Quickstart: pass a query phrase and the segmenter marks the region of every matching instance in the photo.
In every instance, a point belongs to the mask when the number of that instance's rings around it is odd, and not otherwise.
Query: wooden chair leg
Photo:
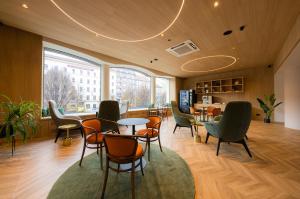
[[[107,157],[106,162],[106,169],[105,174],[103,187],[102,192],[101,199],[104,199],[105,191],[108,178],[109,168],[109,160]]]
[[[133,161],[132,164],[131,179],[132,193],[132,199],[135,199],[135,179],[134,181],[135,175],[135,161]]]
[[[85,153],[86,145],[86,141],[84,141],[83,149],[80,161],[79,166],[81,166],[83,158]]]
[[[193,126],[190,127],[192,136],[193,138]]]
[[[84,128],[80,127],[81,136],[83,137],[84,136],[83,133],[83,129]]]
[[[140,159],[140,168],[143,176],[144,176],[143,165],[142,156]]]
[[[57,133],[57,135],[55,141],[54,140],[55,144],[60,136],[61,132],[58,128]]]
[[[103,149],[103,145],[101,142],[100,147],[100,156],[101,166],[101,170],[103,170],[103,151],[102,147]]]
[[[173,134],[174,134],[178,126],[177,123],[174,129]]]
[[[161,142],[160,139],[160,135],[158,135],[158,138],[160,150],[162,152]]]
[[[118,166],[117,171],[118,169],[117,173],[121,172],[120,171],[120,164],[118,164]]]
[[[150,147],[151,143],[150,142],[150,138],[147,139],[148,147],[148,160],[150,163]]]
[[[245,138],[248,140],[247,134],[246,136],[245,134]]]
[[[221,139],[219,137],[218,143],[216,155],[218,156],[221,142]]]
[[[210,135],[208,131],[207,134],[205,143],[207,144],[208,140]]]
[[[251,151],[250,153],[250,151],[244,139],[243,138],[242,143],[248,154],[252,159]]]

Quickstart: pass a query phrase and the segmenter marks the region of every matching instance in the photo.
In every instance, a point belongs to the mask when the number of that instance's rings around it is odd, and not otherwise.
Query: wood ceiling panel
[[[164,33],[164,37],[159,36],[150,40],[136,43],[119,42],[96,36],[80,27],[65,16],[48,0],[27,0],[29,10],[21,7],[21,2],[17,0],[0,1],[0,20],[6,24],[21,28],[38,34],[84,48],[115,57],[120,59],[167,73],[176,76],[185,77],[199,75],[198,73],[188,73],[181,70],[180,66],[189,60],[204,56],[216,55],[220,54],[234,56],[239,58],[238,62],[223,71],[250,67],[265,66],[273,63],[300,11],[300,0],[222,0],[218,8],[213,8],[213,0],[186,0],[179,18],[169,30]],[[117,1],[103,1],[89,0],[85,1],[55,0],[59,4],[83,23],[100,32],[113,36],[128,39],[139,39],[158,32],[170,22],[180,7],[181,0],[149,0]],[[178,58],[166,52],[165,49],[189,39],[192,40],[200,49],[200,51]],[[230,29],[234,31],[231,35],[224,37],[223,32]],[[211,60],[209,67],[220,64],[216,58],[215,63]],[[247,26],[243,32],[238,30],[241,25]],[[158,57],[159,60],[151,64],[150,60]],[[207,67],[199,64],[199,70]]]

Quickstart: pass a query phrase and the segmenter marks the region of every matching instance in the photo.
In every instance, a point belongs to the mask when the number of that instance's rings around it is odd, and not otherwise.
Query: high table
[[[120,125],[131,126],[132,126],[132,135],[135,135],[135,125],[143,125],[149,122],[149,120],[144,118],[124,118],[126,119],[121,119],[116,122]],[[128,164],[121,164],[120,166],[122,170],[130,169],[131,168],[131,164],[130,163]],[[146,161],[143,157],[142,159],[142,167],[144,168],[146,165]],[[139,164],[139,160],[138,159],[135,163],[136,165]],[[138,167],[134,170],[140,170],[140,167]]]

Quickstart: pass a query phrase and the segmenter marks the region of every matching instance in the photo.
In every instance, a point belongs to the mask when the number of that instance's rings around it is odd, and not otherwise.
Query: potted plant
[[[25,142],[30,135],[35,134],[38,126],[37,119],[40,114],[40,109],[38,105],[33,102],[29,101],[25,101],[21,100],[19,103],[15,103],[8,97],[4,95],[0,95],[1,99],[0,100],[0,111],[3,115],[1,122],[0,132],[5,132],[5,135],[8,141],[14,140],[12,143],[14,143],[15,136],[20,135]]]
[[[259,101],[260,106],[264,112],[265,114],[264,122],[266,123],[270,123],[271,122],[271,118],[272,114],[276,107],[283,103],[284,102],[280,102],[276,104],[275,103],[276,101],[275,94],[271,94],[270,96],[265,96],[265,103],[262,99],[258,98],[257,99],[258,103]]]

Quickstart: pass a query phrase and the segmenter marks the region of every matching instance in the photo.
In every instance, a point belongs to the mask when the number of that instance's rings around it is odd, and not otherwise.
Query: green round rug
[[[135,177],[135,195],[137,199],[171,198],[174,199],[191,199],[195,197],[194,180],[189,168],[186,163],[177,153],[164,147],[161,153],[157,144],[151,144],[151,162],[148,161],[144,169],[144,176],[142,176],[141,171],[137,171]],[[84,157],[82,167],[79,167],[78,162],[77,162],[61,175],[52,188],[48,196],[49,199],[56,199],[95,198],[100,198],[102,191],[102,187],[104,179],[104,172],[100,168],[100,160],[96,153]],[[105,198],[117,198],[131,198],[131,188],[130,173],[124,172],[118,174],[110,169],[105,195]],[[145,155],[145,159],[147,160],[147,155]]]

